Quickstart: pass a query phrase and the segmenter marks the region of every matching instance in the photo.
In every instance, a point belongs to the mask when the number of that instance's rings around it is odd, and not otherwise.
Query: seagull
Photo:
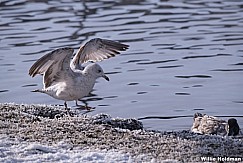
[[[64,105],[67,110],[67,101],[75,101],[77,106],[82,106],[78,104],[78,100],[88,95],[92,90],[95,84],[97,78],[101,77],[108,81],[110,80],[105,74],[103,70],[100,65],[95,62],[104,60],[115,56],[121,52],[119,51],[124,51],[128,49],[129,46],[115,41],[104,39],[98,38],[89,40],[84,46],[81,46],[72,59],[72,57],[75,49],[67,47],[57,49],[50,52],[39,59],[33,64],[29,70],[29,74],[32,78],[38,74],[43,75],[43,89],[38,89],[31,92],[37,92],[44,93],[56,99],[64,101]],[[90,61],[93,62],[84,67],[84,63],[88,62]]]
[[[226,121],[213,116],[209,116],[205,114],[197,113],[195,113],[194,116],[194,121],[191,131],[195,133],[206,134],[211,134],[225,136],[225,135],[232,136],[236,136],[241,134],[240,131],[240,129],[236,119],[234,118],[230,118],[227,123]]]

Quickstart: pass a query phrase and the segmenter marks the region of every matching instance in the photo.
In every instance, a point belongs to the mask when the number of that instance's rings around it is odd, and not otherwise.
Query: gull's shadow
[[[79,106],[79,107],[72,108],[79,112],[83,115],[84,114],[86,114],[94,111],[96,107],[83,106]],[[83,113],[81,113],[81,112],[82,112]]]
[[[51,106],[63,107],[63,111],[66,111],[66,113],[71,115],[76,113],[78,112],[80,114],[86,114],[95,110],[96,108],[97,107],[92,107],[88,106],[88,103],[84,102],[84,105],[74,106],[70,106],[72,107],[65,108],[63,104],[56,104]]]
[[[102,99],[104,98],[95,97],[98,95],[91,93],[87,96],[85,97],[87,98],[77,100],[81,102],[84,103],[77,106],[75,105],[67,108],[69,109],[67,110],[74,110],[80,112],[84,112],[80,114],[85,114],[93,111],[97,108],[95,107],[91,107],[89,106],[89,102],[94,101],[104,100]],[[57,104],[55,105],[54,106],[64,107],[64,105],[62,104]]]
[[[74,107],[74,109],[82,111],[91,111],[95,110],[96,107],[91,107],[87,105],[82,105]]]

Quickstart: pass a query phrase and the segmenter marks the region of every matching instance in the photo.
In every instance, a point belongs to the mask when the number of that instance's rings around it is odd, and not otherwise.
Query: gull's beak
[[[105,75],[101,76],[106,80],[109,81],[109,78]]]

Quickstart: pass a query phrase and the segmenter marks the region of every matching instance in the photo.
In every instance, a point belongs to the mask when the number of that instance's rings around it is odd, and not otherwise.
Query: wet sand
[[[168,132],[163,131],[152,131],[144,129],[142,123],[134,119],[130,119],[112,118],[110,115],[104,114],[93,116],[82,115],[77,112],[70,111],[69,114],[63,107],[57,107],[41,105],[22,105],[5,103],[7,104],[0,104],[0,134],[6,136],[12,139],[17,139],[21,142],[36,142],[48,145],[54,145],[62,141],[71,145],[73,148],[78,147],[83,149],[106,150],[114,150],[121,151],[125,153],[130,153],[137,162],[143,161],[148,162],[152,160],[159,163],[162,160],[170,159],[177,160],[181,162],[203,162],[202,157],[208,157],[209,160],[217,157],[226,158],[242,158],[243,162],[243,137],[225,137],[210,135],[200,135],[192,133],[188,130]],[[141,159],[140,155],[147,155]]]

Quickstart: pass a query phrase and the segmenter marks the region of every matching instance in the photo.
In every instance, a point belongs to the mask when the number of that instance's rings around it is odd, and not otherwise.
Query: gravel
[[[142,123],[135,119],[130,118],[126,119],[118,118],[113,118],[109,115],[105,114],[101,114],[93,116],[83,115],[77,112],[71,111],[67,112],[64,108],[44,105],[28,105],[22,104],[0,103],[0,134],[7,136],[11,139],[17,139],[21,142],[36,142],[47,145],[54,145],[60,142],[64,142],[68,144],[74,149],[78,147],[85,150],[113,150],[131,154],[134,160],[138,162],[149,162],[152,160],[155,162],[160,162],[160,160],[176,160],[180,162],[203,162],[202,157],[206,157],[208,162],[212,159],[219,157],[224,158],[239,158],[243,161],[243,136],[233,137],[225,137],[213,135],[201,135],[193,133],[187,130],[169,132],[163,131],[153,131],[144,129]],[[137,157],[142,155],[146,155],[146,157]]]

